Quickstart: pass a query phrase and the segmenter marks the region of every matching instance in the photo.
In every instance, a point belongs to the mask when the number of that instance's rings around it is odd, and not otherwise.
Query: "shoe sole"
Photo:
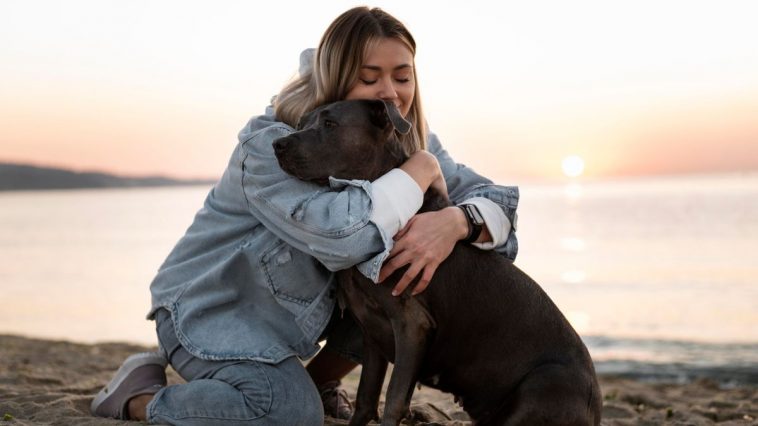
[[[156,352],[147,352],[132,355],[128,357],[117,371],[112,379],[94,398],[90,406],[91,413],[95,413],[100,404],[107,398],[111,396],[114,390],[116,390],[131,372],[141,366],[154,364],[159,365],[165,368],[168,363],[163,356]]]

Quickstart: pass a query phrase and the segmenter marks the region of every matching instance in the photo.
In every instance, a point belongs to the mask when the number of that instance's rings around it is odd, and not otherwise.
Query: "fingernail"
[[[393,296],[397,296],[399,293],[398,291],[394,290],[393,289],[392,294]]]

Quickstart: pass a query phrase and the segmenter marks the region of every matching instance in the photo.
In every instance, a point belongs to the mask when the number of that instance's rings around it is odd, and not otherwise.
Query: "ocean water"
[[[723,383],[758,383],[758,174],[634,179],[547,185],[521,185],[518,230],[520,250],[516,263],[545,289],[588,344],[599,372],[655,380],[684,381],[707,376]],[[0,192],[0,332],[85,342],[124,341],[155,344],[153,323],[143,319],[150,303],[148,286],[160,264],[191,221],[210,187],[198,187],[17,192]]]

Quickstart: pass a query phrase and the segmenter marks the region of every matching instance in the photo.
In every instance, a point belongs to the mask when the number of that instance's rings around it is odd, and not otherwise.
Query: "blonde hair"
[[[295,80],[285,86],[275,98],[274,103],[275,112],[278,119],[295,128],[299,119],[305,113],[319,106],[344,99],[358,79],[360,69],[369,50],[379,41],[384,38],[393,38],[403,42],[415,59],[416,47],[415,40],[403,24],[391,15],[378,8],[356,7],[345,12],[334,20],[323,35],[310,68],[301,72]],[[415,86],[414,98],[408,114],[405,118],[411,122],[412,128],[407,134],[398,136],[407,154],[426,148],[427,130],[420,97],[417,75],[414,69],[413,75]]]

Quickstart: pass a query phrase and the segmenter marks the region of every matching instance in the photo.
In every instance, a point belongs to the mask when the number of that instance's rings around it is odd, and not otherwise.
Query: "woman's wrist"
[[[457,230],[457,240],[465,240],[469,235],[470,230],[468,220],[462,209],[456,206],[445,207],[445,210],[450,210],[453,218],[453,221]],[[486,224],[483,224],[481,232],[475,243],[484,243],[492,241],[492,237],[488,229]]]
[[[437,160],[431,153],[422,150],[415,153],[404,163],[399,168],[404,171],[414,179],[424,193],[431,185],[431,184],[441,176],[441,172]]]
[[[453,222],[455,226],[457,240],[462,240],[468,237],[469,233],[469,224],[464,212],[456,206],[445,207],[444,211],[445,210],[451,212]]]

